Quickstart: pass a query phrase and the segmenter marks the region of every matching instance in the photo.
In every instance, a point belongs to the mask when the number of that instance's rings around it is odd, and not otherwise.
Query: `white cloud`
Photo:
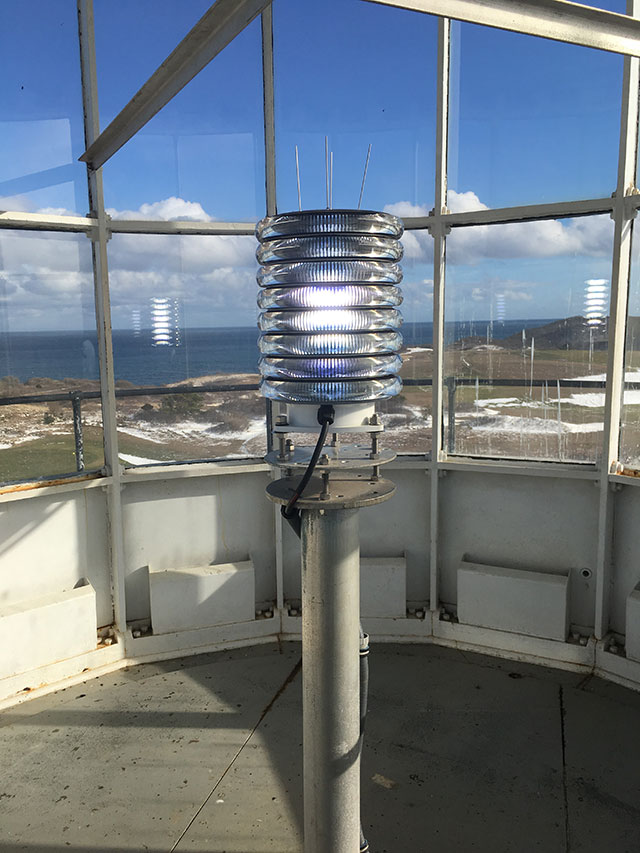
[[[447,243],[447,261],[454,265],[474,265],[484,260],[499,259],[568,257],[572,256],[605,257],[610,253],[613,230],[613,224],[608,214],[561,221],[557,220],[462,227],[453,228]],[[426,263],[433,261],[433,240],[425,232],[407,231],[403,237],[406,261]],[[448,194],[448,208],[454,213],[489,209],[472,191],[461,193],[450,190]],[[401,201],[384,207],[387,211],[403,217],[428,216],[427,208]]]
[[[114,208],[107,208],[106,212],[114,219],[127,220],[151,220],[212,221],[212,217],[206,213],[200,203],[187,201],[177,197],[171,197],[163,200],[151,203],[143,204],[136,210],[129,210],[119,211]]]

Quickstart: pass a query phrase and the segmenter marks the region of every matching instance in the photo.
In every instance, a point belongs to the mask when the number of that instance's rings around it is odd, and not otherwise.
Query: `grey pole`
[[[359,542],[357,509],[307,509],[302,512],[302,612],[303,690],[304,853],[356,853],[360,850],[359,673]]]

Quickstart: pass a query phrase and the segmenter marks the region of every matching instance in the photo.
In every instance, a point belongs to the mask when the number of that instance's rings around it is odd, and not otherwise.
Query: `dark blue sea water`
[[[153,347],[150,331],[113,330],[113,342],[116,378],[129,381],[137,385],[158,385],[216,373],[255,373],[257,361],[257,331],[255,328],[183,329],[180,346]],[[56,379],[75,378],[98,379],[97,336],[85,332],[69,331],[65,332],[16,332],[0,335],[0,376],[15,376],[23,382],[35,377]],[[500,322],[480,321],[447,324],[445,331],[447,342],[471,335],[478,335],[491,340],[503,339],[526,328],[532,328],[546,324],[552,320],[513,320]],[[405,323],[402,330],[406,347],[432,345],[432,323]]]

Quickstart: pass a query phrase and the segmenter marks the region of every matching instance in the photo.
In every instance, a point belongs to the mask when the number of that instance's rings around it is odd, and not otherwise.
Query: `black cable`
[[[301,480],[296,490],[286,506],[282,507],[281,512],[282,516],[289,521],[296,518],[298,510],[294,508],[297,501],[302,495],[310,480],[325,442],[329,426],[333,423],[335,412],[334,408],[329,405],[323,405],[319,407],[317,417],[318,421],[321,425],[320,433],[315,447],[309,463]]]

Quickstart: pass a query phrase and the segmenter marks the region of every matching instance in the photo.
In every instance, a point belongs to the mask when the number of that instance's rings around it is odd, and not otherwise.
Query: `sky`
[[[437,24],[433,17],[356,0],[276,0],[274,7],[277,196],[279,210],[297,209],[295,146],[299,147],[302,205],[309,208],[326,206],[324,136],[334,153],[333,206],[356,207],[367,149],[373,145],[362,207],[422,216],[432,209],[434,190]],[[604,53],[466,24],[454,24],[452,38],[448,208],[454,211],[610,196],[616,186],[622,58]],[[113,218],[255,221],[265,214],[260,25],[256,20],[105,166],[105,203]],[[84,150],[75,0],[30,0],[19,7],[6,3],[0,6],[0,47],[6,69],[0,80],[0,209],[85,214],[87,209],[85,169],[78,159]],[[588,280],[610,279],[612,224],[607,215],[570,220],[454,229],[447,242],[447,320],[552,318],[583,313]],[[187,326],[253,325],[257,317],[253,237],[160,237],[115,235],[109,244],[113,325],[130,329],[137,316],[147,317],[152,296],[179,298]],[[90,247],[87,237],[0,233],[0,331],[90,328],[94,325]],[[96,42],[101,127],[105,127],[207,9],[206,0],[95,0]],[[432,241],[427,233],[405,234],[405,320],[429,321],[432,304]],[[603,7],[622,12],[623,0],[611,0]]]

